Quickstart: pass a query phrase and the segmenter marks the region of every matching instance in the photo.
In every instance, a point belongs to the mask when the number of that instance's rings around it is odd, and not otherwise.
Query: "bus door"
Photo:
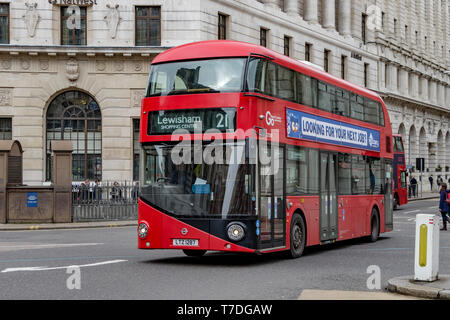
[[[393,194],[392,185],[393,185],[392,181],[393,177],[392,162],[389,160],[385,160],[385,171],[384,169],[385,177],[385,190],[384,188],[385,194],[384,198],[385,218],[385,227],[388,231],[393,229]]]
[[[319,217],[320,233],[320,241],[325,241],[337,239],[338,235],[338,205],[337,182],[337,172],[336,168],[337,164],[337,153],[320,152],[320,213]]]
[[[264,142],[258,147],[260,161],[259,162],[259,187],[260,191],[258,221],[259,219],[260,229],[258,241],[258,249],[262,251],[277,248],[285,247],[286,231],[285,196],[284,179],[284,147],[278,146],[272,147]],[[267,159],[271,159],[269,164]]]

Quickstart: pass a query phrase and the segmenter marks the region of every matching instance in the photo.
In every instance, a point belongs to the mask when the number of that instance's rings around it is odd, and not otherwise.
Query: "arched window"
[[[101,140],[102,135],[101,116],[101,112],[97,103],[92,97],[85,93],[78,91],[67,91],[57,96],[51,103],[48,108],[46,118],[46,181],[51,180],[51,159],[50,140],[71,140],[73,144],[72,163],[72,181],[82,181],[88,179],[101,179],[102,165],[102,157],[101,153],[102,149]]]

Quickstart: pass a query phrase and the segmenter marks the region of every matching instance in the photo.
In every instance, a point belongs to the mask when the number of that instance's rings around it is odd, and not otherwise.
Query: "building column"
[[[400,94],[405,95],[405,96],[408,95],[408,86],[409,82],[408,73],[407,69],[401,67],[399,71],[399,77],[398,81],[400,86]]]
[[[413,98],[418,98],[419,96],[419,76],[417,73],[413,72],[411,75],[411,84],[410,93]]]
[[[323,25],[324,29],[334,29],[336,28],[335,13],[335,0],[322,0],[323,23]]]
[[[285,0],[285,10],[287,14],[291,16],[295,16],[299,15],[299,11],[298,0]]]
[[[340,0],[339,3],[339,29],[340,33],[344,36],[351,36],[351,0]]]
[[[437,102],[437,84],[435,80],[430,79],[429,83],[430,89],[430,95],[429,99],[431,103],[436,104]]]
[[[304,11],[304,20],[309,22],[310,23],[317,23],[318,21],[318,5],[317,0],[305,0],[304,3],[305,6]]]
[[[385,66],[387,62],[384,58],[381,58],[378,63],[378,88],[382,90],[383,91],[385,91],[386,87],[385,78],[386,80],[385,71],[386,73],[386,68]]]
[[[421,77],[420,79],[420,83],[421,93],[422,93],[420,98],[424,101],[428,101],[428,79],[425,77]]]
[[[443,83],[438,83],[437,94],[438,104],[442,106],[445,106],[445,87]]]
[[[388,69],[387,79],[387,83],[386,86],[389,91],[393,92],[397,92],[398,90],[398,71],[397,66],[393,64],[389,64]]]

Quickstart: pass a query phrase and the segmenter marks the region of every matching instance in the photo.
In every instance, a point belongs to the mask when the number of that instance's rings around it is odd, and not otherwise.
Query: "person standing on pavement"
[[[410,181],[411,190],[413,198],[414,197],[416,197],[417,179],[416,181],[415,177],[412,177]]]
[[[443,221],[443,228],[440,230],[447,230],[447,214],[449,210],[449,205],[446,201],[447,197],[447,192],[448,192],[447,188],[447,184],[443,183],[441,184],[440,195],[439,210],[441,213]]]
[[[431,174],[429,177],[430,187],[430,191],[434,190],[433,189],[433,177]]]

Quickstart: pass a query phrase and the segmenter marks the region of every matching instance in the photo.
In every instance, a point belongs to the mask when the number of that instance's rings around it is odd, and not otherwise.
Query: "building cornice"
[[[33,56],[44,54],[51,56],[62,55],[74,56],[78,55],[95,56],[105,56],[109,57],[118,56],[142,56],[146,57],[152,55],[158,54],[172,48],[159,46],[151,47],[106,47],[84,46],[67,46],[63,45],[47,46],[23,45],[0,45],[0,53],[7,53],[11,55],[26,54]]]
[[[382,99],[387,101],[392,100],[398,101],[402,103],[410,103],[416,106],[416,107],[432,109],[434,111],[439,112],[443,112],[449,115],[450,115],[450,110],[447,109],[443,107],[418,100],[399,95],[395,93],[376,90],[373,91],[377,92],[382,98]]]

